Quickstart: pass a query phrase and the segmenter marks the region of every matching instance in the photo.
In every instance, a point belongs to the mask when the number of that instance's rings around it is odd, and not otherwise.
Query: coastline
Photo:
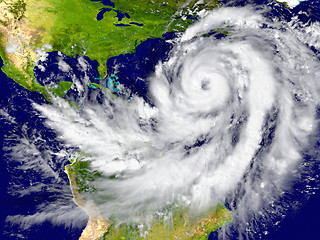
[[[101,239],[108,231],[111,225],[111,221],[110,220],[103,217],[99,214],[97,207],[93,204],[92,203],[89,207],[88,205],[82,198],[79,191],[79,188],[76,182],[76,176],[70,172],[70,165],[65,166],[65,171],[68,177],[70,184],[70,188],[73,195],[73,200],[75,204],[86,212],[89,217],[89,218],[88,222],[79,239],[80,240],[92,240]]]

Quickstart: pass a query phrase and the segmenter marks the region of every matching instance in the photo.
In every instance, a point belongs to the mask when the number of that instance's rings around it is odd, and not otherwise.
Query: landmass
[[[88,171],[89,162],[81,161],[81,154],[77,154],[73,159],[71,164],[67,165],[65,168],[65,172],[67,173],[70,183],[70,187],[73,195],[73,199],[77,206],[81,207],[88,214],[89,218],[86,228],[83,231],[79,239],[80,240],[89,240],[99,239],[107,233],[111,225],[111,221],[108,219],[101,216],[94,203],[89,203],[81,197],[81,192],[94,190],[88,184],[88,182],[93,181],[94,174],[90,174]]]
[[[115,224],[111,224],[108,232],[104,234],[104,239],[112,240],[125,239],[135,239],[140,240],[145,239],[154,240],[165,239],[169,240],[173,239],[192,240],[207,240],[211,232],[215,231],[224,225],[229,224],[232,220],[232,212],[227,209],[224,205],[219,204],[203,217],[193,219],[187,211],[179,211],[175,212],[170,223],[166,222],[162,218],[153,220],[152,225],[142,229],[141,226],[129,227],[125,225],[116,226]]]
[[[102,78],[107,75],[106,60],[113,56],[133,52],[137,45],[149,38],[161,38],[165,32],[178,32],[182,31],[199,17],[199,12],[219,6],[217,0],[212,1],[208,0],[199,1],[193,0],[185,2],[184,0],[170,1],[156,0],[152,1],[140,0],[133,1],[129,0],[100,1],[96,0],[49,0],[0,0],[0,55],[4,62],[3,72],[15,81],[29,90],[44,92],[42,86],[37,84],[34,78],[33,69],[38,59],[46,58],[46,52],[55,51],[60,51],[69,56],[83,55],[88,57],[92,60],[97,60],[99,64],[99,72]]]
[[[224,225],[230,223],[233,218],[233,214],[224,205],[220,203],[202,216],[194,216],[189,212],[187,208],[179,208],[172,210],[173,215],[171,220],[168,223],[163,216],[159,216],[155,217],[151,224],[143,227],[135,225],[120,224],[116,219],[112,221],[100,215],[98,208],[93,201],[87,201],[83,199],[82,193],[94,192],[95,190],[91,183],[97,178],[102,177],[98,172],[90,171],[90,162],[84,160],[86,155],[85,153],[78,153],[73,157],[71,164],[67,165],[65,169],[69,179],[75,203],[86,211],[89,216],[89,221],[79,240],[108,239],[108,240],[129,239],[145,239],[154,240],[163,239],[206,240],[211,232],[215,231]]]
[[[292,9],[299,5],[301,1],[302,1],[304,0],[299,1],[301,0],[276,0],[276,2],[278,2],[282,4],[286,7],[290,9]]]
[[[195,0],[187,1],[183,0],[171,1],[155,0],[151,1],[141,0],[91,0],[0,0],[0,56],[4,63],[2,70],[6,75],[22,86],[31,91],[39,91],[49,102],[51,95],[64,97],[74,83],[66,81],[60,81],[54,86],[47,87],[37,82],[34,76],[34,69],[38,61],[46,59],[48,52],[59,51],[69,56],[86,56],[98,62],[98,70],[101,78],[112,79],[117,77],[112,75],[108,76],[106,62],[109,58],[123,54],[134,52],[137,46],[149,38],[162,38],[164,33],[171,32],[182,32],[192,23],[205,14],[205,12],[218,6],[218,0]],[[102,176],[98,173],[89,171],[89,162],[81,161],[81,152],[65,169],[68,176],[75,203],[86,211],[89,216],[89,222],[79,239],[126,239],[136,235],[135,239],[141,239],[145,236],[138,227],[131,227],[124,225],[119,226],[113,221],[101,216],[95,203],[83,198],[82,193],[96,190],[89,183]],[[184,210],[176,211],[173,220],[174,224],[168,227],[162,219],[155,219],[147,233],[149,239],[206,239],[211,232],[228,223],[232,220],[232,213],[223,204],[219,204],[205,216],[194,219]],[[88,87],[95,88],[102,88],[99,84],[93,83]],[[116,80],[112,87],[117,91]]]

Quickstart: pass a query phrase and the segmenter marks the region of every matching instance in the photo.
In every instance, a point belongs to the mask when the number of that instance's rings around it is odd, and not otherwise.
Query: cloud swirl
[[[208,13],[198,22],[188,28],[186,32],[172,41],[174,45],[167,62],[159,62],[154,73],[146,80],[149,84],[149,98],[152,104],[137,96],[130,100],[112,97],[107,92],[103,97],[103,105],[90,101],[83,102],[80,110],[59,99],[52,105],[34,105],[46,117],[48,126],[56,130],[63,141],[87,154],[83,160],[90,162],[92,171],[96,171],[104,175],[94,181],[95,192],[85,197],[96,202],[104,216],[136,220],[176,203],[187,206],[195,212],[205,211],[220,201],[224,203],[232,199],[236,202],[235,206],[230,205],[240,229],[244,230],[252,213],[263,216],[267,214],[276,216],[278,212],[273,212],[274,204],[290,190],[293,180],[301,175],[299,168],[303,160],[303,151],[314,142],[314,133],[318,128],[317,109],[319,102],[319,88],[320,62],[310,46],[318,48],[319,25],[314,24],[301,28],[293,19],[289,24],[264,17],[265,10],[256,10],[250,7],[239,8],[221,8]],[[228,31],[227,35],[221,38],[216,36],[218,31]]]

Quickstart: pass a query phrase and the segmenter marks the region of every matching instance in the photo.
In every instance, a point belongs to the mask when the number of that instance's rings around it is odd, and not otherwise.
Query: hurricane
[[[320,66],[319,57],[314,49],[319,49],[320,27],[318,23],[301,23],[296,18],[286,21],[268,15],[268,7],[247,6],[243,7],[223,7],[203,13],[200,19],[168,42],[173,45],[166,59],[158,62],[154,71],[144,80],[149,88],[146,96],[128,95],[123,87],[124,94],[115,95],[108,91],[101,91],[99,95],[92,95],[84,85],[90,80],[87,75],[79,79],[73,78],[77,92],[77,106],[57,96],[50,104],[33,103],[33,107],[45,121],[46,126],[57,134],[58,139],[71,151],[63,155],[71,159],[78,156],[81,161],[90,162],[90,171],[100,174],[91,184],[95,191],[82,194],[87,203],[93,202],[104,217],[143,224],[157,212],[161,212],[175,204],[187,208],[194,213],[206,212],[219,203],[225,204],[235,215],[232,223],[223,227],[218,233],[219,239],[261,239],[285,217],[288,212],[302,204],[303,200],[289,200],[299,182],[301,196],[307,199],[313,192],[307,187],[318,156],[315,147],[318,140],[320,88]],[[86,63],[79,60],[79,65],[86,69]],[[43,206],[43,211],[51,211],[49,206]],[[306,160],[309,153],[314,160]]]

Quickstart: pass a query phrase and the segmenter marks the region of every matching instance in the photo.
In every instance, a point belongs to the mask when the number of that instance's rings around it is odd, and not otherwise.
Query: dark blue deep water
[[[57,141],[55,134],[44,125],[44,121],[30,103],[49,104],[41,94],[27,90],[9,78],[1,70],[0,75],[1,84],[0,93],[0,108],[16,120],[14,124],[4,117],[0,118],[0,141],[1,145],[0,152],[0,174],[1,182],[0,191],[1,202],[0,206],[1,216],[1,232],[0,239],[56,239],[78,239],[88,219],[82,212],[81,220],[74,227],[55,224],[48,220],[26,227],[20,228],[19,224],[14,224],[5,220],[7,216],[36,214],[38,204],[54,204],[58,202],[57,209],[67,203],[77,208],[72,201],[72,197],[67,176],[63,171],[65,166],[69,162],[53,158],[52,170],[58,173],[61,181],[57,182],[51,178],[42,175],[31,169],[22,170],[18,167],[24,164],[11,160],[10,149],[15,146],[20,138],[26,138],[43,154],[49,150],[57,153],[62,149],[69,150],[61,142]],[[104,79],[99,78],[97,61],[93,61],[86,57],[82,57],[87,63],[87,70],[80,69],[77,65],[80,56],[73,58],[57,52],[51,52],[44,62],[38,62],[47,69],[42,71],[36,66],[34,71],[37,81],[44,86],[51,86],[57,84],[61,81],[67,81],[72,82],[74,78],[81,81],[86,74],[92,82],[102,84],[113,74],[118,74],[119,82],[132,90],[132,93],[137,94],[147,99],[147,83],[136,79],[145,79],[154,69],[159,60],[165,60],[172,46],[163,39],[149,39],[137,47],[136,53],[123,55],[107,60],[108,76]],[[18,185],[22,188],[30,188],[30,182],[40,183],[44,185],[40,192],[32,193],[22,196],[12,191],[9,185]],[[77,101],[82,97],[78,90],[74,87],[63,97],[69,100]],[[59,194],[60,187],[68,189],[66,202],[61,202]],[[57,66],[60,58],[71,68],[67,73],[63,71]],[[90,98],[92,94],[99,100],[96,94],[99,90],[88,87],[86,97]],[[113,66],[119,63],[123,64],[117,72],[114,71]],[[174,34],[165,34],[164,39],[174,38]],[[39,142],[34,139],[38,137],[42,138]],[[150,61],[141,60],[149,57]],[[13,138],[11,134],[17,134]],[[58,190],[57,193],[51,189]],[[1,66],[4,64],[1,59]],[[44,161],[46,156],[42,156]]]
[[[320,239],[319,217],[320,211],[320,193],[319,189],[320,173],[320,167],[318,163],[318,159],[320,146],[320,127],[318,127],[317,142],[312,146],[306,150],[304,162],[310,164],[312,170],[309,174],[312,172],[311,176],[303,176],[306,180],[310,177],[314,178],[314,181],[307,181],[313,194],[309,197],[302,193],[305,188],[305,181],[303,186],[298,182],[293,186],[294,190],[288,198],[282,200],[294,202],[297,198],[303,204],[295,209],[289,209],[285,218],[277,227],[273,227],[276,231],[265,236],[261,233],[261,239],[272,240],[284,240],[288,239],[293,240],[307,239],[313,240]],[[293,17],[297,16],[300,22],[309,24],[311,23],[320,21],[320,0],[301,2],[298,6],[291,10],[287,9],[283,5],[273,1],[263,0],[237,0],[233,1],[223,0],[221,2],[228,6],[240,7],[249,4],[256,5],[258,10],[261,6],[268,4],[272,9],[264,15],[268,18],[272,19],[276,16],[281,21],[285,21],[290,22]],[[223,232],[223,228],[210,234],[209,240],[217,239],[219,232]],[[238,239],[238,234],[228,235],[227,239]],[[232,205],[232,202],[225,202],[226,206]],[[318,50],[311,48],[316,54],[319,54]],[[246,240],[246,235],[244,234],[241,236]],[[236,224],[232,228],[237,229]],[[317,118],[320,118],[319,113]]]
[[[45,142],[35,142],[36,146],[41,153],[49,149],[56,152],[66,147],[57,141],[53,132],[44,125],[44,121],[32,107],[31,102],[42,104],[48,104],[40,94],[27,91],[0,71],[1,86],[0,91],[0,109],[7,111],[9,115],[15,118],[15,124],[3,118],[0,119],[0,208],[0,239],[19,239],[16,234],[20,234],[25,239],[32,239],[63,240],[78,239],[87,222],[85,217],[76,227],[66,226],[48,221],[30,226],[28,229],[22,229],[17,225],[6,222],[6,217],[12,215],[24,215],[35,214],[38,210],[34,207],[41,203],[49,204],[59,201],[60,196],[55,192],[51,191],[50,186],[65,188],[69,183],[66,175],[63,171],[66,162],[52,158],[54,164],[50,167],[59,174],[60,181],[56,183],[54,179],[45,178],[36,172],[18,170],[19,163],[10,161],[10,148],[17,143],[15,138],[10,138],[10,134],[14,133],[19,137],[24,137],[33,141],[37,134],[44,138]],[[109,77],[113,74],[119,77],[119,81],[136,94],[140,95],[150,102],[147,93],[149,84],[144,80],[153,72],[158,61],[165,61],[172,45],[163,40],[173,38],[175,34],[165,34],[164,39],[149,39],[137,46],[135,53],[121,55],[108,59],[107,63]],[[316,194],[312,195],[309,199],[301,199],[305,203],[298,211],[292,210],[280,225],[277,231],[261,239],[276,240],[320,239],[319,217],[320,213],[320,190],[315,190]],[[320,21],[320,1],[307,1],[302,3],[291,12],[280,4],[268,1],[244,1],[240,0],[231,2],[227,1],[221,1],[230,6],[241,6],[251,3],[257,4],[257,8],[262,4],[268,4],[272,6],[272,10],[268,13],[270,17],[277,16],[283,21],[288,21],[297,14],[302,22]],[[67,81],[72,81],[71,76],[57,69],[57,52],[52,52],[45,63],[48,71],[42,72],[35,67],[35,75],[38,81],[44,85],[50,84],[56,79],[63,79]],[[12,194],[9,190],[12,183],[28,186],[31,180],[44,185],[42,191],[33,194],[21,196]],[[97,70],[97,62],[85,57],[91,66],[87,73],[94,82],[100,82]],[[64,60],[72,67],[72,71],[79,79],[85,74],[76,67],[77,58],[64,56]],[[318,189],[320,172],[316,165],[312,176],[317,180],[310,182],[311,188]],[[113,8],[115,7],[114,3],[108,0],[92,0]],[[65,98],[76,99],[77,91],[73,90],[68,92]],[[304,198],[298,190],[301,186],[297,183],[297,191],[293,193],[292,198]],[[312,161],[312,151],[319,150],[319,144],[306,156],[306,160]],[[102,20],[103,14],[111,8],[103,8],[97,17]],[[209,235],[210,240],[216,239],[220,230]],[[73,205],[71,191],[68,192],[70,200],[68,204]],[[118,18],[129,17],[119,11]],[[50,78],[51,74],[60,78]],[[238,239],[231,235],[228,239]],[[227,206],[232,203],[225,202]],[[300,11],[306,12],[300,15]],[[2,59],[0,65],[2,66]]]
[[[26,215],[38,213],[35,207],[40,203],[48,204],[55,203],[61,197],[56,193],[52,192],[51,186],[56,185],[55,181],[44,177],[36,172],[29,169],[23,170],[19,168],[20,163],[11,160],[10,152],[10,148],[15,145],[20,137],[24,137],[32,142],[37,137],[41,136],[44,142],[35,142],[36,147],[40,152],[44,152],[49,149],[53,151],[57,151],[63,147],[55,138],[55,134],[44,126],[43,120],[39,117],[31,105],[31,101],[41,104],[47,104],[46,100],[38,93],[28,91],[9,78],[0,70],[0,79],[1,83],[0,94],[0,109],[6,112],[15,119],[15,124],[1,117],[0,122],[0,141],[1,145],[0,152],[0,179],[1,183],[0,188],[0,226],[1,230],[0,235],[0,239],[21,239],[15,234],[19,234],[25,239],[78,239],[81,233],[81,228],[71,228],[60,225],[54,225],[50,222],[46,221],[38,225],[34,225],[26,229],[20,229],[18,225],[5,222],[7,216],[14,215]],[[18,184],[23,188],[29,187],[31,181],[35,183],[43,183],[44,185],[40,192],[19,196],[17,192],[9,192],[9,184]],[[68,181],[66,174],[61,171],[64,167],[62,162],[57,161],[50,167],[59,174],[61,187],[68,187]],[[83,220],[82,227],[87,223]],[[2,59],[0,59],[0,65],[3,65]],[[75,206],[70,198],[70,204]],[[24,132],[23,128],[28,130]],[[69,195],[72,196],[70,190]],[[7,148],[4,151],[3,147]]]

